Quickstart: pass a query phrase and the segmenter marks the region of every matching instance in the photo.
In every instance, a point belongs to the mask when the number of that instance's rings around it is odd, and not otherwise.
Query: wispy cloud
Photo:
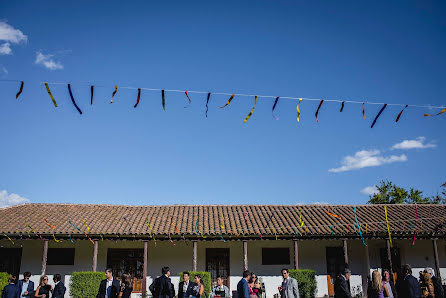
[[[377,186],[368,186],[364,188],[360,191],[363,194],[368,195],[372,195],[378,192],[377,188],[375,187]]]
[[[0,208],[18,204],[27,203],[31,202],[30,201],[30,200],[26,198],[14,193],[8,194],[9,193],[5,190],[1,190],[0,193]]]
[[[0,41],[4,42],[0,45],[0,55],[8,55],[12,54],[11,44],[17,44],[23,42],[27,42],[27,36],[21,31],[15,28],[3,21],[0,21]]]
[[[403,150],[414,149],[436,148],[436,144],[430,143],[425,144],[425,137],[421,136],[413,140],[405,140],[392,146],[392,149],[399,149]]]
[[[407,161],[407,157],[405,154],[399,155],[383,156],[379,150],[364,150],[356,152],[353,156],[345,156],[341,162],[341,167],[329,169],[329,173],[330,172],[338,173],[352,170],[356,170],[367,167],[375,167],[387,164],[398,162],[403,162]]]
[[[55,55],[48,54],[46,55],[39,51],[35,53],[37,54],[36,55],[35,64],[41,65],[48,69],[53,70],[63,69],[63,65],[59,62],[55,61],[52,57]]]

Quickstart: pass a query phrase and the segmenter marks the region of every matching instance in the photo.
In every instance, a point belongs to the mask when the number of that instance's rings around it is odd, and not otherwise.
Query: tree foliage
[[[422,191],[414,188],[410,188],[409,190],[397,186],[390,181],[386,180],[382,180],[377,186],[376,184],[377,192],[374,194],[369,196],[368,204],[411,204],[415,203],[420,204],[446,204],[446,190],[442,190],[442,194],[437,194],[433,196],[424,196]],[[440,187],[446,187],[446,183]]]

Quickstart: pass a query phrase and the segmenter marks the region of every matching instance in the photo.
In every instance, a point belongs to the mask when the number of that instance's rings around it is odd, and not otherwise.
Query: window
[[[49,248],[48,251],[47,261],[47,265],[74,265],[75,248]]]
[[[290,253],[289,248],[262,248],[262,265],[285,265],[290,264]]]

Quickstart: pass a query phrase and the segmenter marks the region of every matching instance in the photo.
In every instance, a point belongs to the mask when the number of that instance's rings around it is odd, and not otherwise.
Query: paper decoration
[[[180,234],[179,230],[178,229],[174,223],[173,222],[173,217],[171,216],[170,215],[171,225],[173,225],[177,233]]]
[[[274,111],[278,102],[279,98],[280,97],[276,97],[276,98],[273,105],[272,110],[272,114],[273,118],[276,118],[274,119],[279,120],[279,118],[274,115]]]
[[[395,122],[398,122],[403,112],[408,106],[409,105],[405,105],[405,107],[401,110],[396,119]]]
[[[417,230],[417,203],[415,203],[415,229],[414,236],[412,244],[413,247],[414,245],[416,240]]]
[[[315,114],[316,120],[318,123],[318,114],[321,107],[324,101],[325,100],[321,100],[318,106],[317,110]]]
[[[58,242],[62,242],[62,240],[57,240],[55,236],[54,231],[52,234],[54,241],[58,243]]]
[[[354,206],[354,213],[356,222],[358,227],[359,233],[361,237],[362,241],[365,247],[366,246],[367,246],[364,240],[361,230],[361,228],[358,221],[356,211],[356,206]]]
[[[94,86],[92,85],[90,86],[91,92],[91,106],[93,103],[93,98],[94,90]]]
[[[52,229],[56,228],[55,227],[55,225],[53,225],[49,224],[49,223],[45,217],[44,220],[48,226]]]
[[[71,90],[71,86],[72,85],[68,84],[68,89],[71,100],[73,104],[79,113],[82,115],[82,112],[76,103]]]
[[[383,106],[378,113],[372,123],[371,128],[373,128],[377,120],[380,116],[384,110],[387,106],[387,104],[384,104]]]
[[[341,105],[340,112],[343,112],[344,107],[345,103],[345,101],[342,101]]]
[[[233,94],[232,93],[231,97],[230,97],[225,105],[218,108],[224,108],[230,104],[233,99],[235,95]]]
[[[445,112],[446,112],[446,108],[442,109],[439,113],[432,115],[428,114],[424,114],[425,117],[430,117],[437,116]]]
[[[385,212],[385,217],[387,224],[388,235],[389,235],[390,246],[393,247],[391,235],[389,223],[387,215],[387,209],[385,204],[384,208]]]
[[[87,237],[92,244],[94,244],[94,242],[86,232],[84,231],[85,236]],[[84,224],[86,227],[88,231],[89,232],[90,232],[90,228],[89,227],[84,219],[82,219]]]
[[[69,235],[69,238],[72,244],[74,244],[75,243],[71,236],[71,232]]]
[[[301,114],[300,110],[299,105],[303,99],[301,98],[300,97],[296,107],[297,113],[297,122],[301,121],[299,120],[300,118],[300,112]]]
[[[162,105],[164,111],[165,109],[165,90],[161,90],[162,98]]]
[[[170,234],[170,230],[168,233],[169,242],[170,240],[171,244],[173,244],[175,247],[176,245],[171,238]]]
[[[255,96],[255,101],[254,105],[251,110],[250,112],[246,117],[243,122],[246,123],[252,115],[257,103],[257,96]]]
[[[147,215],[146,221],[146,225],[147,224],[152,233],[151,236],[153,240],[154,238],[154,244],[156,248],[156,241],[155,234],[151,226],[150,225],[149,220]]]
[[[362,106],[362,114],[364,119],[366,119],[364,105],[366,103],[363,103]]]
[[[206,111],[205,113],[207,119],[208,116],[208,105],[210,98],[211,94],[210,91],[207,95],[206,106]]]
[[[191,102],[191,100],[188,94],[188,91],[185,91],[185,94],[187,98],[189,101],[190,104]]]
[[[328,213],[327,211],[328,215],[329,215],[333,217],[340,218],[338,219],[343,220],[341,216],[334,214],[330,212],[330,206],[328,206]]]
[[[117,93],[118,87],[119,86],[115,86],[115,90],[113,91],[111,99],[110,104],[113,103],[113,99],[116,93]]]
[[[55,107],[57,107],[57,104],[51,92],[47,82],[44,83],[47,91]]]
[[[23,90],[24,85],[24,81],[21,81],[21,83],[18,93],[16,95],[16,99],[18,99],[18,98],[22,92]]]
[[[69,220],[69,224],[75,228],[79,231],[82,232],[80,228],[72,224],[70,218]]]
[[[3,234],[14,246],[15,243],[14,242],[7,234],[3,233]]]
[[[138,88],[138,92],[136,104],[135,103],[134,107],[135,109],[138,105],[140,100],[141,91],[141,88]]]

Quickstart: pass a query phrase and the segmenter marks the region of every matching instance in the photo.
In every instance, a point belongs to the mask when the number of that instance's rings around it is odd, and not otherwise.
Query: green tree
[[[425,197],[422,191],[414,188],[410,188],[409,190],[397,186],[390,181],[386,180],[382,180],[379,185],[376,185],[377,191],[375,194],[369,196],[368,204],[411,204],[415,203],[420,204],[446,204],[446,190],[442,191],[443,197],[439,194],[435,195],[431,197]],[[446,188],[446,183],[441,186]]]

